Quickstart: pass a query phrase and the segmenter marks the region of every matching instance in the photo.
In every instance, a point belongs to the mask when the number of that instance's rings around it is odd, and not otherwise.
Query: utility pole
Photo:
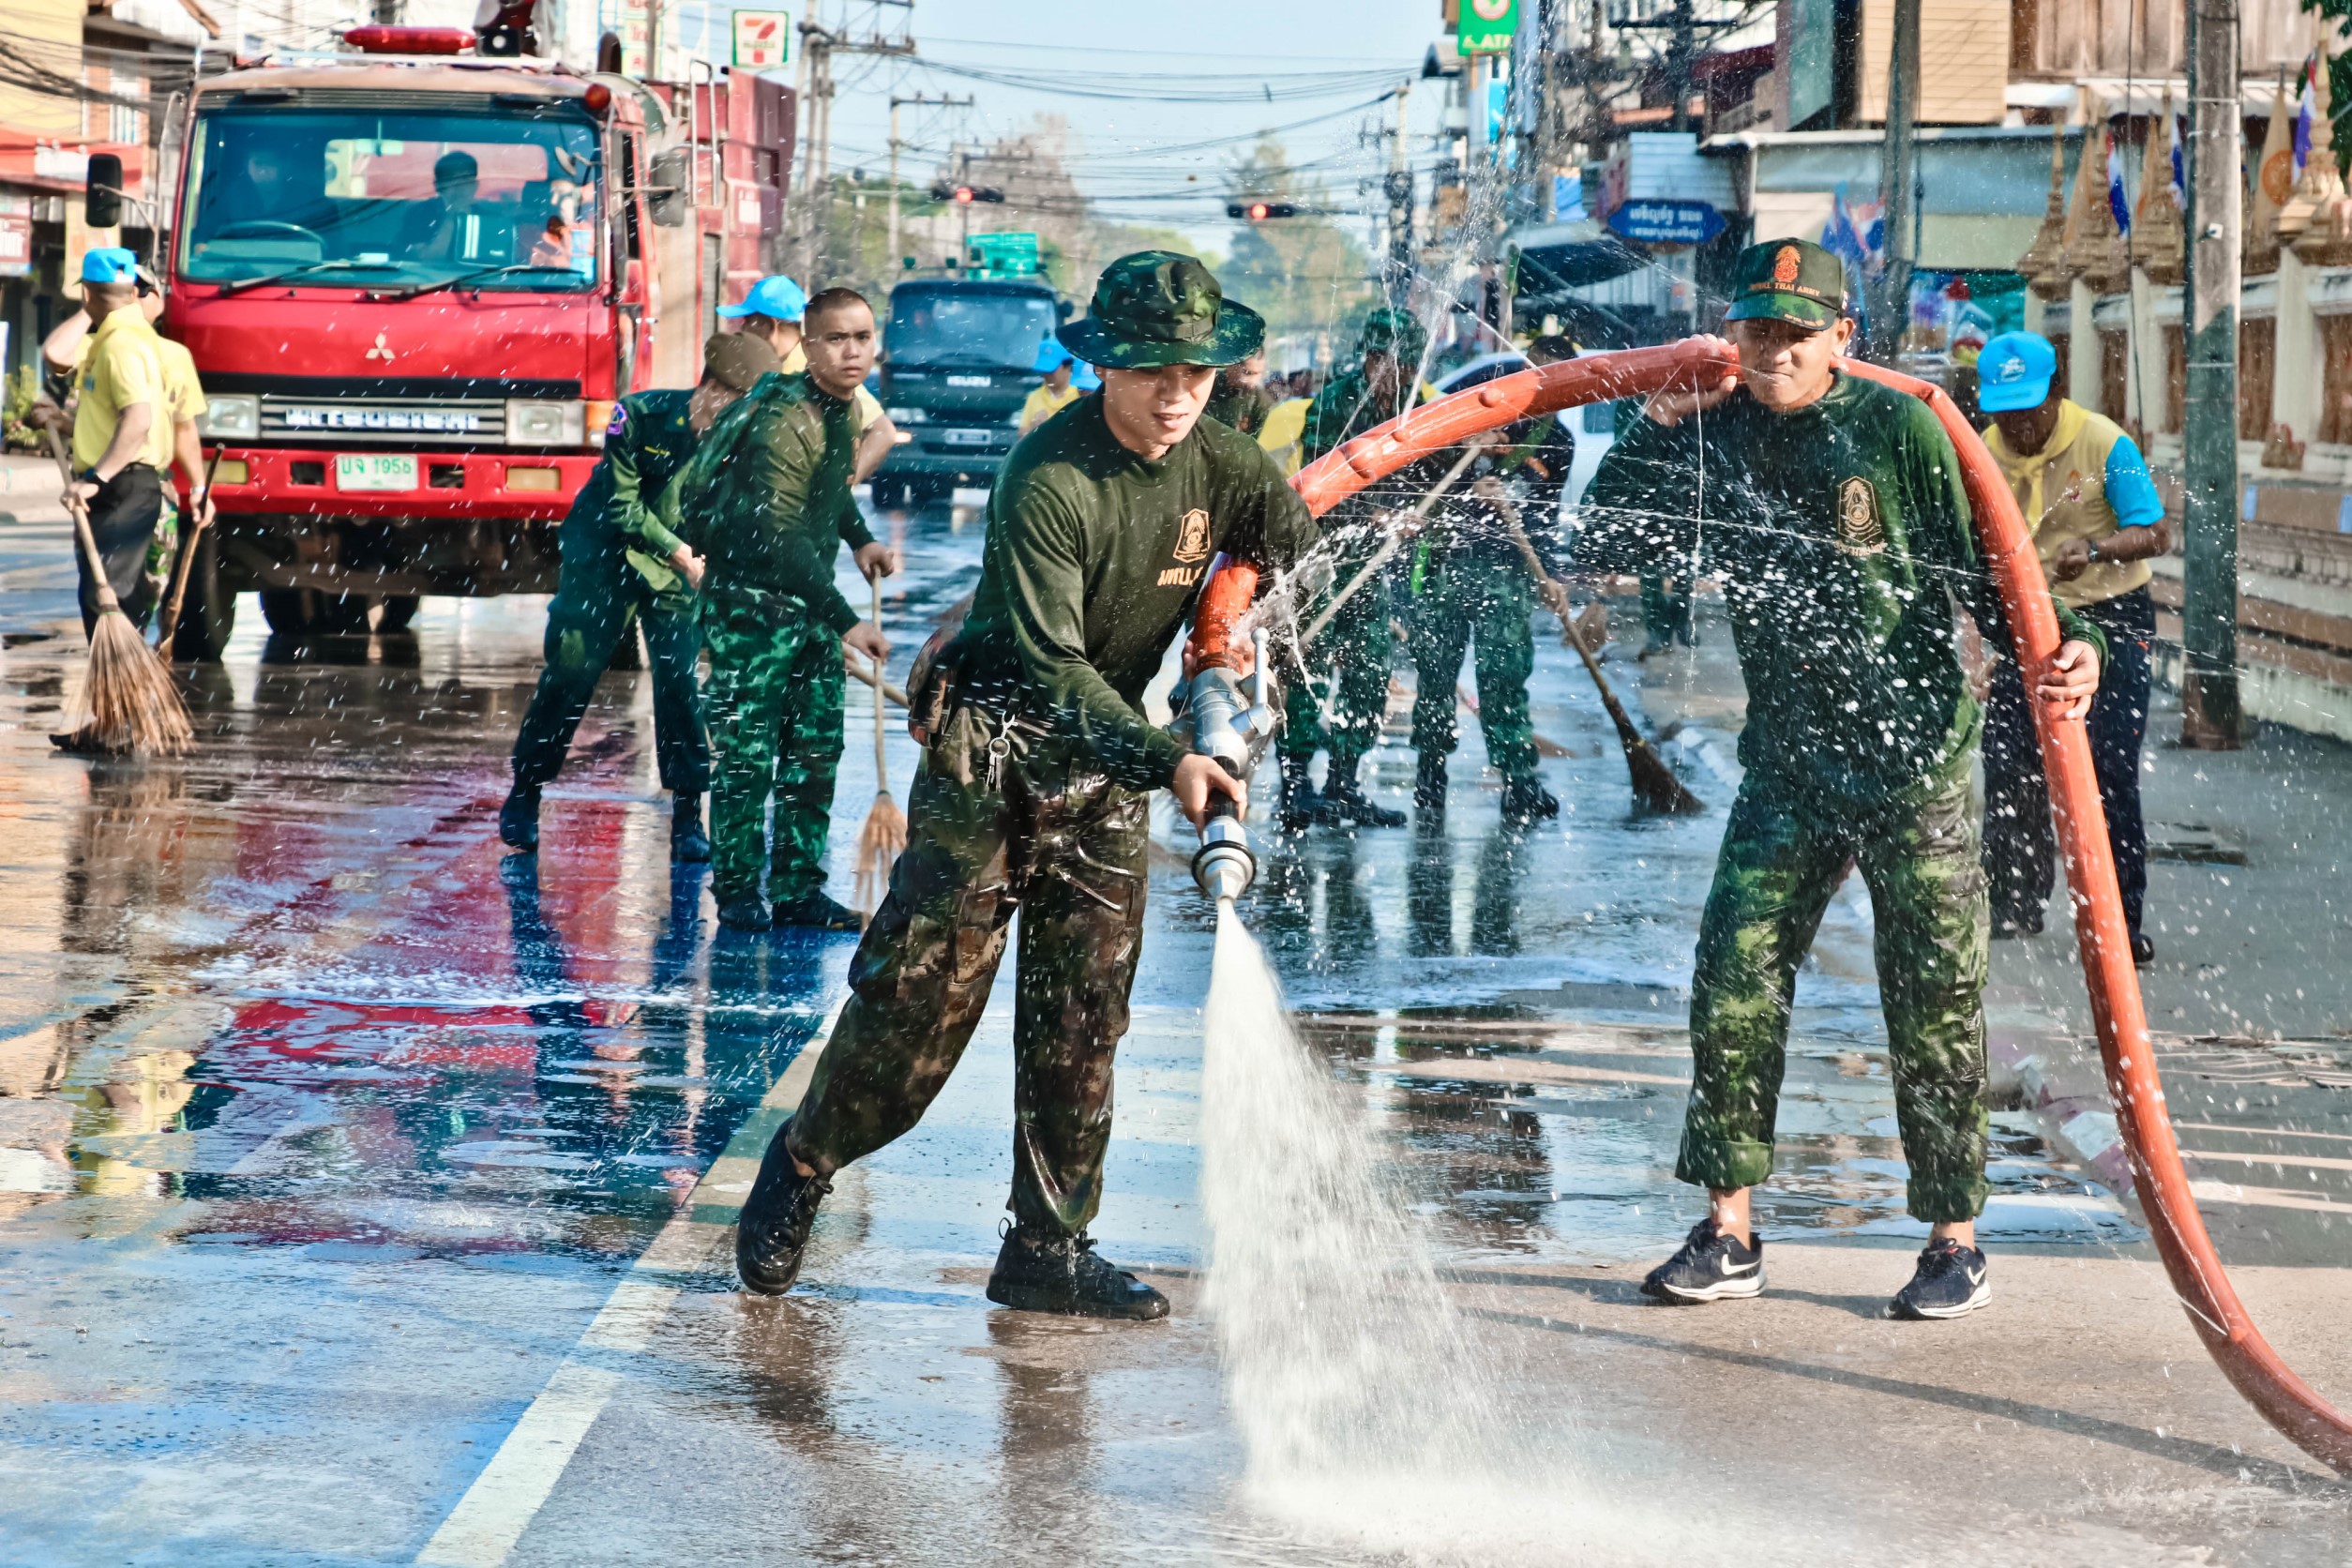
[[[2189,12],[2187,48],[2191,127],[2184,173],[2187,190],[2186,374],[2183,420],[2184,475],[2183,745],[2203,749],[2236,749],[2243,740],[2237,662],[2239,484],[2237,325],[2240,291],[2242,205],[2240,179],[2239,0],[2193,0]]]
[[[1392,288],[1410,278],[1412,267],[1412,213],[1414,190],[1409,155],[1410,80],[1406,81],[1397,90],[1390,168],[1385,182],[1384,193],[1388,208],[1388,253]]]
[[[1917,125],[1922,63],[1921,43],[1922,0],[1895,0],[1880,181],[1886,258],[1870,314],[1873,325],[1870,357],[1882,363],[1892,363],[1908,323],[1911,275],[1917,258],[1912,207],[1917,169]]]
[[[812,0],[810,19],[802,21],[797,29],[803,40],[802,76],[807,131],[804,138],[803,278],[814,283],[822,248],[830,228],[832,195],[830,185],[830,116],[834,88],[831,61],[834,53],[912,55],[916,51],[910,28],[913,0],[863,0],[873,8],[875,24],[865,34],[853,36],[846,27],[830,30],[812,18],[819,5]],[[880,30],[880,14],[884,8],[897,8],[907,13],[897,37],[887,37]]]
[[[888,259],[884,270],[886,278],[895,279],[904,267],[901,250],[900,156],[904,143],[901,134],[899,112],[903,106],[971,110],[976,102],[971,94],[959,98],[950,95],[933,96],[918,93],[911,97],[893,96],[890,99],[889,176],[891,184],[888,212]]]

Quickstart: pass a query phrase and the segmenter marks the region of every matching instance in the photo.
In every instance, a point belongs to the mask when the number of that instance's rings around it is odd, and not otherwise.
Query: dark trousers
[[[545,666],[513,748],[514,776],[518,786],[541,787],[557,777],[577,729],[623,636],[630,633],[633,613],[642,623],[654,693],[656,752],[662,786],[675,792],[699,794],[707,790],[711,762],[696,674],[701,630],[689,615],[664,609],[632,571],[617,566],[608,581],[565,580],[550,605],[544,645]]]
[[[2004,660],[1996,675],[1986,708],[1983,753],[1986,788],[1983,850],[1995,923],[2038,927],[2054,884],[2057,847],[2047,790],[2027,694],[2014,661]],[[2078,609],[2077,612],[2104,631],[2110,651],[2088,720],[2089,743],[2129,929],[2139,932],[2147,883],[2146,835],[2140,795],[2141,755],[2147,724],[2155,612],[2149,592],[2144,588]]]
[[[143,629],[155,606],[145,566],[163,503],[159,471],[144,464],[133,464],[121,471],[92,498],[87,508],[91,530],[109,581],[128,616]],[[98,612],[97,591],[78,545],[75,551],[85,635],[94,627]]]

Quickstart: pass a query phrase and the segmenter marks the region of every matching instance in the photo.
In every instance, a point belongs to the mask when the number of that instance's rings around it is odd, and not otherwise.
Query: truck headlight
[[[510,445],[563,447],[578,447],[586,445],[586,406],[579,400],[545,401],[516,400],[505,402],[505,443]]]
[[[200,437],[215,441],[251,441],[258,438],[260,420],[259,397],[250,395],[220,395],[208,398],[206,412],[197,420]]]

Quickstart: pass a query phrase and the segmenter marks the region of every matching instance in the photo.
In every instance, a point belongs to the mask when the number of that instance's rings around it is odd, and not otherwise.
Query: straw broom
[[[84,719],[66,739],[70,749],[113,753],[144,753],[167,756],[182,754],[194,739],[191,723],[167,667],[125,613],[104,570],[84,506],[75,494],[72,464],[55,430],[49,430],[48,442],[67,486],[68,504],[83,561],[93,584],[98,611],[91,633],[88,669],[82,692],[68,716]]]
[[[896,859],[908,843],[908,822],[887,788],[884,699],[888,685],[878,662],[872,673],[874,739],[877,794],[860,835],[855,883],[857,906],[867,922],[879,906]],[[881,578],[878,572],[871,581],[873,621],[881,626],[882,607]]]

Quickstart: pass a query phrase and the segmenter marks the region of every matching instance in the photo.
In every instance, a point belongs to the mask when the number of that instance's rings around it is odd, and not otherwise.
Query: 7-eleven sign
[[[781,11],[737,10],[732,13],[733,66],[739,69],[762,70],[776,68],[788,63],[791,30],[789,13]]]
[[[1458,0],[1457,49],[1464,54],[1509,53],[1512,49],[1518,23],[1518,0]]]

